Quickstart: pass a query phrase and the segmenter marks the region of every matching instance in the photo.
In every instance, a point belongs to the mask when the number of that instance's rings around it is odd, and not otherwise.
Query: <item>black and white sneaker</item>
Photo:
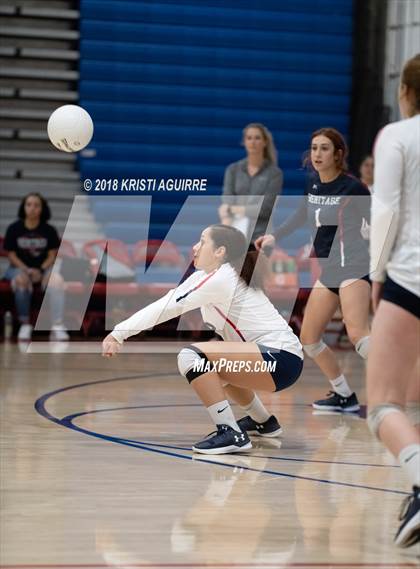
[[[327,394],[327,398],[313,402],[312,406],[316,409],[333,411],[350,412],[357,412],[361,409],[356,395],[354,392],[348,397],[345,397],[333,391],[331,391]]]
[[[251,442],[246,432],[239,432],[227,425],[217,425],[217,430],[211,433],[203,440],[195,444],[192,448],[193,451],[204,454],[223,454],[237,452],[241,452],[252,448]]]
[[[282,433],[282,428],[273,414],[265,422],[259,423],[249,416],[245,416],[238,421],[238,425],[242,431],[246,431],[249,435],[255,435],[265,437],[276,437]]]
[[[420,488],[415,486],[414,485],[412,494],[406,497],[402,504],[401,511],[399,518],[402,522],[394,539],[395,544],[403,548],[409,547],[419,542],[420,542]]]

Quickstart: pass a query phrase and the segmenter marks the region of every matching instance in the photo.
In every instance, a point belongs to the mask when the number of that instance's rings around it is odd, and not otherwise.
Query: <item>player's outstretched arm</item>
[[[102,353],[103,357],[107,357],[109,358],[118,355],[121,349],[122,344],[115,339],[111,334],[108,334],[103,341],[102,346]]]

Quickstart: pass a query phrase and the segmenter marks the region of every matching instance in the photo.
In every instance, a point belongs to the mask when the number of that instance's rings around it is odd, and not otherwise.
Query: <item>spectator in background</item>
[[[31,339],[33,327],[30,323],[30,306],[34,284],[40,284],[44,291],[48,285],[48,292],[52,324],[50,339],[55,340],[68,340],[68,334],[63,324],[64,298],[64,281],[60,275],[51,275],[51,270],[55,260],[60,241],[57,233],[54,227],[47,223],[50,218],[50,209],[45,199],[39,193],[30,193],[22,200],[18,212],[18,219],[7,228],[4,244],[4,248],[8,251],[10,265],[3,278],[10,281],[14,293],[17,312],[20,324],[18,335],[18,340],[27,341]]]
[[[250,123],[243,129],[243,143],[247,154],[246,158],[229,165],[225,171],[222,204],[219,209],[219,216],[222,224],[231,225],[242,231],[249,238],[253,240],[267,232],[267,228],[277,196],[281,194],[283,177],[282,172],[277,165],[277,154],[271,133],[262,123]],[[259,203],[263,197],[262,205]],[[255,222],[255,228],[251,229]]]
[[[360,164],[359,169],[360,178],[361,182],[365,184],[368,188],[371,194],[373,190],[374,176],[374,163],[372,155],[367,155]]]

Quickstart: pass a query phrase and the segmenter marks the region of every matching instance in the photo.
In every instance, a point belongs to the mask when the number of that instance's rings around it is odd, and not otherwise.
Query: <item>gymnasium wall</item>
[[[224,168],[244,155],[240,145],[242,128],[249,122],[263,122],[272,131],[279,153],[279,164],[284,172],[284,193],[299,194],[303,189],[302,155],[308,145],[310,133],[321,126],[334,126],[346,134],[349,126],[352,62],[352,0],[296,0],[289,2],[274,0],[172,0],[158,1],[80,0],[80,104],[90,112],[95,123],[95,136],[90,148],[96,151],[96,156],[80,156],[81,177],[96,178],[111,177],[208,178],[208,194],[221,194]],[[167,202],[184,198],[173,193],[165,196]]]

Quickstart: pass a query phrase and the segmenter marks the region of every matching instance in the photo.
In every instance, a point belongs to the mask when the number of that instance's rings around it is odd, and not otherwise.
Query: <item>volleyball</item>
[[[63,105],[55,110],[48,119],[47,130],[49,138],[53,145],[58,149],[65,152],[76,152],[81,150],[87,146],[92,138],[94,129],[92,120],[88,112],[81,107],[76,105]]]

